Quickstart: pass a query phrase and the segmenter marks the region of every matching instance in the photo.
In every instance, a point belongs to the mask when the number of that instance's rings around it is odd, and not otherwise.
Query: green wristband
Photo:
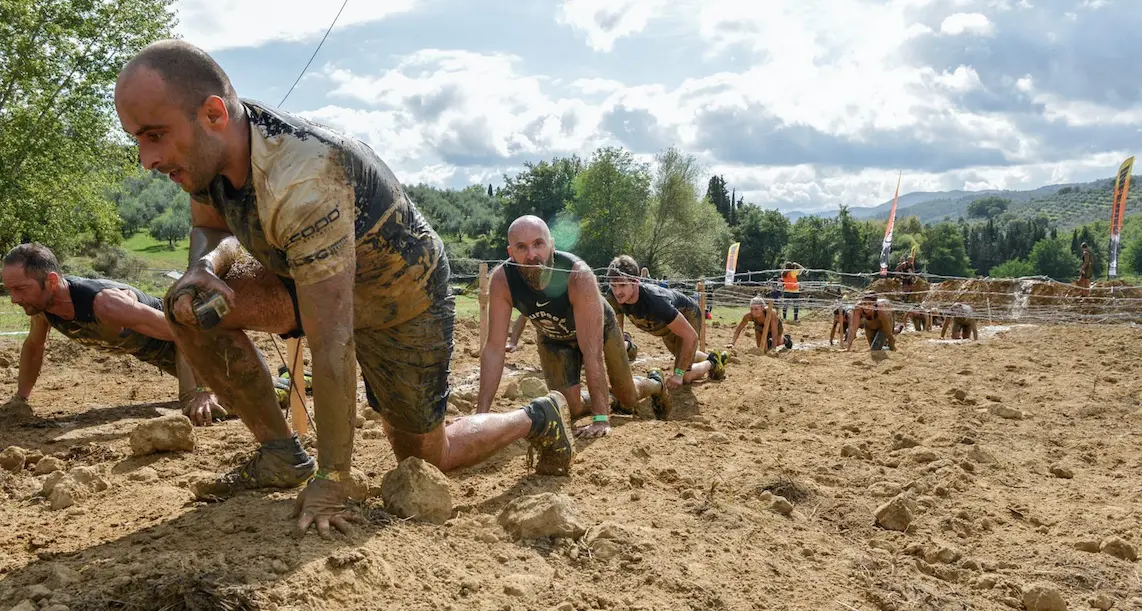
[[[609,416],[607,415],[599,414],[592,417],[593,422],[609,422]]]
[[[675,368],[674,371],[674,375],[680,376],[684,376],[685,372],[686,371],[680,368]]]

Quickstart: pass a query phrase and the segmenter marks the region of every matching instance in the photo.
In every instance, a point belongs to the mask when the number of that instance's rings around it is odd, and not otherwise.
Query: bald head
[[[533,215],[526,215],[518,218],[509,225],[508,232],[508,238],[509,244],[519,237],[521,233],[540,233],[546,237],[550,242],[551,238],[551,232],[545,221],[538,217]]]
[[[227,75],[218,63],[202,49],[182,40],[170,39],[153,43],[145,48],[126,64],[120,72],[116,86],[116,97],[141,81],[152,80],[157,76],[164,86],[168,101],[181,107],[193,116],[210,96],[216,96],[222,99],[230,116],[240,116],[241,108],[239,99]]]

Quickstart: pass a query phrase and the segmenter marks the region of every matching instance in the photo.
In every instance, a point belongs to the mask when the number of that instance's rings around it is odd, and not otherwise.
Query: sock
[[[262,444],[262,448],[278,453],[292,455],[293,460],[295,465],[303,464],[312,460],[302,446],[296,433],[289,437],[281,439],[271,440]]]
[[[547,411],[540,402],[540,399],[532,401],[527,405],[522,408],[528,416],[531,421],[531,427],[527,438],[533,438],[540,434],[546,429],[548,422],[548,416]]]

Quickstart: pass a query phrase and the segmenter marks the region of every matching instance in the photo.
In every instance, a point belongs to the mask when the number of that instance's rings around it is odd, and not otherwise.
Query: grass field
[[[183,240],[177,243],[175,250],[170,250],[167,242],[156,240],[147,234],[139,232],[126,240],[122,245],[129,253],[142,258],[147,262],[147,267],[153,269],[159,268],[163,269],[182,270],[186,268],[189,255],[189,240]]]

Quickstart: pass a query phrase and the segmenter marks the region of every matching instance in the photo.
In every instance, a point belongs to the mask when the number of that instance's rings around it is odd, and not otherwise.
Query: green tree
[[[526,215],[536,215],[552,225],[556,218],[574,198],[573,181],[584,168],[583,162],[577,155],[565,158],[556,157],[550,162],[542,161],[537,164],[525,162],[525,170],[513,177],[504,175],[505,184],[499,191],[500,207],[495,231],[497,239],[506,247],[506,229],[516,218]]]
[[[187,237],[190,231],[190,221],[189,200],[177,203],[152,220],[149,225],[149,233],[155,240],[167,241],[170,250],[174,250],[177,242]]]
[[[1024,259],[1016,258],[1004,262],[991,268],[988,275],[994,278],[1017,278],[1035,275],[1035,268],[1032,263]]]
[[[1068,241],[1062,238],[1048,238],[1038,241],[1031,251],[1029,259],[1037,274],[1046,276],[1059,281],[1068,282],[1077,277],[1081,263],[1080,259],[1071,253]]]
[[[681,261],[694,250],[695,230],[702,214],[709,214],[709,209],[701,206],[697,194],[697,185],[702,169],[694,156],[684,154],[674,147],[656,155],[656,170],[651,187],[652,193],[646,226],[636,233],[636,242],[633,254],[639,262],[654,274],[661,274],[664,263]]]
[[[836,232],[833,230],[836,224],[835,219],[825,219],[815,216],[805,216],[798,219],[792,226],[785,252],[785,258],[799,263],[809,269],[830,269],[835,254]]]
[[[726,186],[724,177],[715,175],[709,179],[705,199],[711,203],[727,222],[732,218],[732,211],[733,201],[730,193]]]
[[[574,246],[575,252],[593,267],[605,266],[617,254],[632,252],[635,238],[645,221],[649,207],[650,173],[647,164],[637,161],[630,151],[615,146],[597,149],[588,165],[573,181],[575,197],[568,209],[579,224],[579,236]]]
[[[119,68],[146,44],[169,35],[175,22],[169,0],[4,0],[0,5],[0,250],[26,240],[37,240],[66,255],[84,244],[118,241],[119,222],[110,193],[138,162],[135,152],[114,135],[120,130],[112,106],[112,89]]]
[[[855,220],[849,212],[847,206],[842,205],[837,218],[836,229],[837,233],[836,254],[836,263],[834,269],[847,273],[865,272],[872,271],[867,264],[868,258],[865,237],[862,232],[861,223]],[[877,268],[879,270],[879,248],[877,252],[878,257]]]
[[[926,263],[926,269],[928,273],[944,276],[966,277],[972,274],[972,269],[966,253],[963,234],[957,225],[947,222],[929,226],[925,240],[925,249],[923,259]]]
[[[1127,270],[1135,275],[1142,275],[1142,236],[1130,242],[1126,247],[1124,252],[1120,255],[1119,274],[1120,276]]]
[[[989,196],[971,202],[968,206],[966,212],[969,217],[990,219],[1000,215],[1007,210],[1010,205],[1010,200],[996,196]]]
[[[758,271],[776,269],[782,252],[788,243],[791,229],[791,224],[785,216],[776,210],[762,210],[755,206],[749,205],[737,210],[738,224],[733,227],[734,239],[741,243],[737,268],[738,272]]]

